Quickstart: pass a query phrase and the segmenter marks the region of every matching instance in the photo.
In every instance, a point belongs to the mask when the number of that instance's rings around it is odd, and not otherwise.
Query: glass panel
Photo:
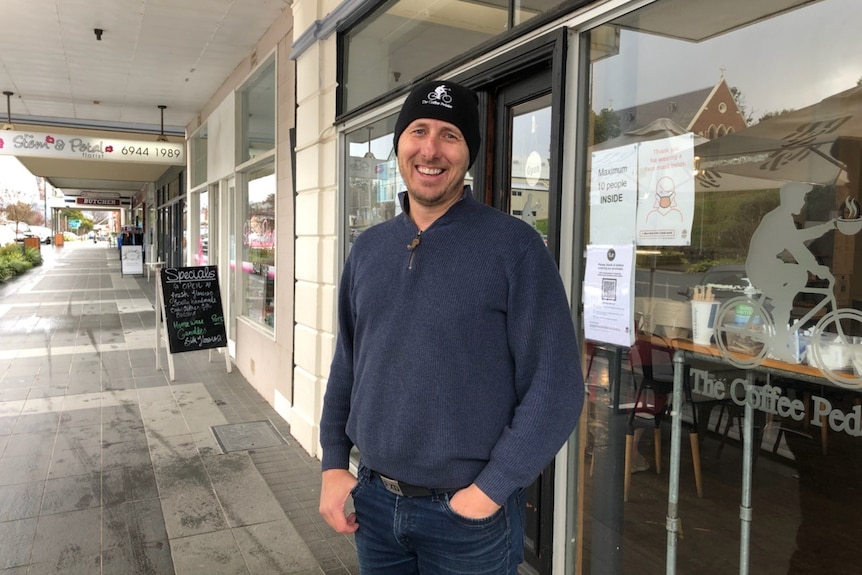
[[[510,188],[510,213],[529,223],[541,233],[547,245],[551,132],[551,95],[549,94],[512,108]]]
[[[392,116],[348,133],[347,183],[346,208],[348,232],[347,237],[350,245],[364,229],[393,217],[401,211],[396,195],[404,189],[393,147],[394,124],[397,116]]]
[[[199,227],[198,244],[196,249],[195,260],[195,265],[208,265],[210,260],[209,255],[209,193],[205,191],[200,194],[199,201]]]
[[[561,4],[561,0],[514,0],[513,25],[518,25],[532,18]]]
[[[179,218],[179,229],[182,240],[179,252],[179,259],[180,265],[188,265],[187,255],[189,242],[188,219],[188,208],[186,200],[181,200],[179,203],[178,211],[181,212]]]
[[[243,315],[270,328],[274,327],[275,271],[275,207],[276,185],[274,163],[267,162],[246,175],[247,185],[243,204],[242,273]]]
[[[239,92],[240,99],[241,163],[243,163],[275,148],[275,64],[274,59],[258,71]]]
[[[589,407],[582,560],[584,573],[664,573],[666,564],[668,499],[678,488],[683,535],[674,551],[679,571],[708,575],[732,572],[766,574],[851,573],[858,570],[855,535],[862,530],[862,500],[855,494],[862,479],[860,406],[862,402],[862,276],[853,268],[862,258],[858,204],[862,158],[862,67],[846,65],[848,55],[862,53],[862,14],[853,0],[724,2],[666,0],[655,3],[590,32],[590,116],[587,238],[594,244],[637,244],[634,320],[638,333],[635,347],[622,350],[589,342],[584,365],[588,369]],[[685,403],[671,407],[672,355],[682,351]],[[681,441],[678,477],[669,477],[673,440]],[[670,409],[682,414],[682,437],[672,437]],[[751,522],[740,521],[740,506],[753,509]],[[617,358],[622,372],[617,378],[612,368]]]
[[[190,161],[191,179],[191,187],[196,187],[207,181],[208,136],[207,126],[203,125],[199,130],[190,140],[190,151],[191,157]]]
[[[238,305],[237,300],[241,293],[238,287],[237,260],[237,212],[240,206],[236,194],[235,179],[232,177],[223,181],[223,191],[225,196],[227,208],[228,252],[229,269],[227,290],[228,298],[228,338],[236,340],[236,309]]]
[[[411,83],[417,77],[507,29],[508,23],[507,2],[472,2],[457,0],[447,0],[431,3],[412,0],[401,0],[386,3],[369,17],[346,34],[344,57],[344,94],[346,110],[350,110],[398,86]]]

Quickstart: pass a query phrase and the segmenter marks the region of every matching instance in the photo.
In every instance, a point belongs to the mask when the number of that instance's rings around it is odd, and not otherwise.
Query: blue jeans
[[[427,497],[402,497],[389,492],[377,477],[373,477],[366,467],[360,465],[358,483],[352,493],[357,520],[359,527],[354,536],[362,575],[514,575],[523,558],[525,501],[524,490],[518,490],[491,518],[471,519],[459,515],[450,508],[449,499],[454,492],[443,492]]]

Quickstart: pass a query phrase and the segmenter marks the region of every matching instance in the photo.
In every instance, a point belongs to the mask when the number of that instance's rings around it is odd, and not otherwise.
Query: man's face
[[[469,151],[464,136],[455,125],[440,120],[420,118],[412,122],[402,133],[398,141],[398,166],[411,200],[430,207],[446,203],[461,195],[469,162]]]

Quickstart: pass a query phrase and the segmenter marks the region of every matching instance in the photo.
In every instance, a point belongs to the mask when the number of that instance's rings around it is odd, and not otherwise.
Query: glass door
[[[237,244],[237,220],[236,216],[237,208],[234,176],[221,181],[221,206],[227,206],[227,209],[221,210],[221,229],[226,230],[226,235],[218,235],[226,241],[225,249],[219,252],[225,260],[221,267],[227,270],[227,281],[221,283],[223,292],[222,297],[223,302],[226,307],[225,312],[227,319],[227,335],[231,352],[235,354],[236,328],[236,306],[235,295],[238,291],[237,286],[237,256],[236,252]]]
[[[552,120],[553,115],[550,69],[521,80],[501,86],[497,91],[494,133],[498,134],[498,140],[493,144],[494,156],[492,172],[493,202],[496,207],[530,223],[545,240],[546,245],[558,245],[558,240],[549,236],[558,232],[558,226],[551,220],[559,214],[553,207],[559,196],[556,170],[551,170],[552,162],[551,152],[557,139]],[[525,533],[525,566],[530,572],[551,573],[554,467],[552,463],[527,490],[527,517]]]

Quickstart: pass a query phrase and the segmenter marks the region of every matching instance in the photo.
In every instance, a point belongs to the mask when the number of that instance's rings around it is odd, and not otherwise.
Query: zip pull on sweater
[[[420,243],[421,239],[422,231],[420,230],[413,239],[410,244],[408,244],[407,248],[410,253],[410,256],[408,262],[408,269],[412,269],[416,249]]]

